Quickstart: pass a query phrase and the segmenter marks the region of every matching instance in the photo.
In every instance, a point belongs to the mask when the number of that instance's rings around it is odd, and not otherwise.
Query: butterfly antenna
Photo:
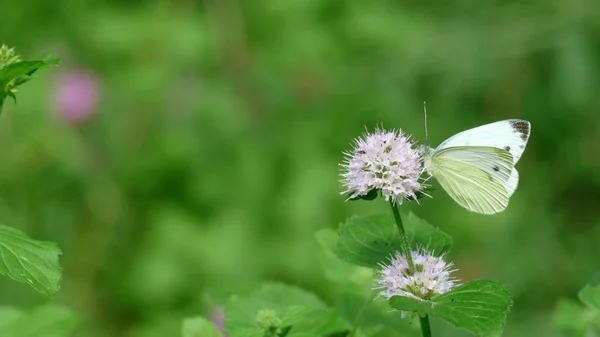
[[[423,103],[424,115],[425,129],[426,143],[428,140],[427,121],[427,114],[426,105],[426,101],[424,101]]]

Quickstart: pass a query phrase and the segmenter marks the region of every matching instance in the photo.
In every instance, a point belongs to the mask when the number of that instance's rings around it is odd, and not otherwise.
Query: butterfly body
[[[520,158],[526,146],[530,133],[530,123],[523,120],[511,119],[485,125],[464,131],[446,140],[435,149],[425,145],[419,148],[423,161],[424,167],[428,174],[434,177],[452,198],[461,206],[473,212],[485,214],[493,214],[503,211],[507,207],[509,198],[517,188],[519,177],[518,172],[514,167]]]

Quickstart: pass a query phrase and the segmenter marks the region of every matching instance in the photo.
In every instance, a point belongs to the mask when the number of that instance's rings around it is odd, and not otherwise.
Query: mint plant
[[[60,61],[55,58],[47,58],[36,60],[21,60],[20,56],[15,53],[14,48],[10,48],[3,44],[0,48],[0,113],[1,111],[6,97],[11,97],[16,103],[16,94],[18,90],[18,87],[32,79],[34,74],[41,69],[59,65]]]
[[[320,262],[326,276],[335,283],[338,290],[335,306],[329,306],[311,294],[297,288],[281,284],[266,284],[257,291],[245,296],[232,296],[225,307],[225,334],[236,337],[328,336],[433,336],[429,317],[437,317],[477,335],[495,335],[502,331],[511,302],[510,293],[499,283],[487,280],[478,280],[462,283],[453,276],[454,263],[445,259],[452,244],[452,237],[438,228],[432,226],[411,212],[400,212],[399,206],[430,196],[431,190],[422,177],[422,159],[413,141],[400,131],[387,131],[379,128],[373,133],[366,133],[355,141],[353,150],[345,153],[340,182],[350,200],[383,200],[390,205],[390,213],[352,216],[339,226],[337,232],[327,229],[317,232],[316,238],[320,246]],[[200,335],[214,334],[214,326],[207,326],[201,319],[196,323]],[[418,319],[419,332],[412,322]]]
[[[59,262],[60,249],[54,243],[35,240],[28,237],[20,231],[11,227],[0,225],[0,274],[8,276],[17,281],[28,284],[36,290],[48,296],[53,296],[58,292],[61,275],[61,270]],[[12,49],[3,44],[0,48],[0,114],[6,97],[11,97],[16,103],[16,95],[19,86],[29,81],[38,70],[59,64],[59,59],[23,60]]]

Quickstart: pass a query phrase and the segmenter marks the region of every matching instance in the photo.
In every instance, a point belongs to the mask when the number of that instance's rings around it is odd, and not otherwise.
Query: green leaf
[[[337,297],[336,304],[336,308],[339,314],[352,326],[356,336],[383,337],[421,337],[421,331],[416,317],[412,316],[401,319],[400,313],[396,311],[390,310],[388,302],[383,300],[374,300],[370,297],[362,296],[352,293],[342,293]]]
[[[0,309],[0,336],[5,337],[66,337],[71,336],[72,332],[80,321],[80,317],[68,308],[58,305],[50,304],[37,307],[31,310],[22,312],[18,310],[10,308],[6,308]]]
[[[361,216],[355,216],[350,218],[339,227],[338,236],[334,249],[335,254],[343,260],[358,265],[373,268],[379,268],[379,264],[386,261],[395,251],[401,251],[400,239],[393,215],[386,213]],[[449,235],[434,227],[410,212],[402,214],[403,224],[413,250],[420,246],[424,246],[434,251],[434,254],[438,256],[451,247],[452,239]]]
[[[297,337],[322,336],[347,329],[347,325],[338,315],[335,311],[329,308],[314,295],[297,287],[274,283],[264,285],[257,291],[245,297],[232,296],[225,307],[225,330],[228,335],[239,337],[262,337],[263,333],[257,325],[256,319],[259,312],[267,310],[272,311],[276,314],[280,321],[279,327],[283,329],[292,326],[286,337]]]
[[[337,238],[337,234],[334,230],[326,228],[318,231],[315,236],[320,248],[317,252],[317,257],[324,273],[327,278],[341,286],[349,288],[353,288],[359,291],[366,291],[372,283],[373,272],[372,269],[354,265],[344,261],[337,257],[334,252],[334,246]]]
[[[0,70],[0,82],[4,88],[9,82],[15,80],[21,81],[20,83],[40,69],[52,66],[57,66],[61,63],[59,59],[43,59],[45,60],[24,61],[20,61],[9,65],[1,69]],[[19,78],[25,77],[25,79],[21,79]]]
[[[409,240],[413,249],[417,248],[419,246],[423,246],[434,251],[434,255],[438,256],[450,249],[453,241],[450,235],[431,225],[411,212],[406,213],[402,213],[402,220]]]
[[[59,263],[59,255],[62,253],[55,243],[35,240],[28,237],[22,232],[18,230],[4,225],[0,225],[0,274],[6,275],[17,281],[28,284],[38,291],[46,295],[51,296],[55,295],[59,289],[59,282],[61,278],[61,269]]]
[[[510,294],[501,284],[490,281],[475,281],[460,286],[447,293],[435,296],[430,300],[420,300],[407,297],[395,296],[390,299],[390,306],[398,310],[422,313],[440,317],[458,327],[464,328],[475,334],[489,334],[499,332],[505,323],[507,313],[511,303]]]
[[[218,330],[214,324],[203,317],[198,316],[198,317],[187,318],[183,320],[182,327],[182,337],[222,337],[221,333]]]
[[[283,327],[278,335],[278,337],[286,337],[288,335],[292,328],[291,324],[290,326]]]
[[[597,310],[600,310],[600,286],[595,286],[586,285],[579,293],[579,297],[582,302],[590,308]]]
[[[368,201],[375,200],[379,195],[379,190],[377,189],[372,189],[365,195],[364,195],[349,199],[351,201],[363,200]]]

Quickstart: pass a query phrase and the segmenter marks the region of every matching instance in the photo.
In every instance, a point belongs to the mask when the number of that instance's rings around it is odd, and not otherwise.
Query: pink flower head
[[[349,193],[351,199],[366,195],[373,189],[380,190],[385,200],[401,204],[404,199],[411,197],[416,199],[416,193],[424,188],[419,181],[422,170],[422,164],[418,152],[414,149],[414,145],[409,136],[404,134],[399,130],[387,131],[378,127],[374,133],[367,132],[361,137],[354,140],[354,149],[345,153],[344,163],[340,165],[342,169],[340,182],[345,189],[341,194]]]
[[[63,120],[69,123],[76,124],[84,122],[90,118],[96,110],[100,97],[100,90],[97,78],[87,71],[75,69],[69,70],[60,77],[56,85],[54,95],[54,104],[58,114]]]
[[[224,337],[228,337],[229,336],[224,333],[224,322],[225,312],[223,308],[221,307],[217,307],[213,312],[211,316],[211,319],[214,324]]]

